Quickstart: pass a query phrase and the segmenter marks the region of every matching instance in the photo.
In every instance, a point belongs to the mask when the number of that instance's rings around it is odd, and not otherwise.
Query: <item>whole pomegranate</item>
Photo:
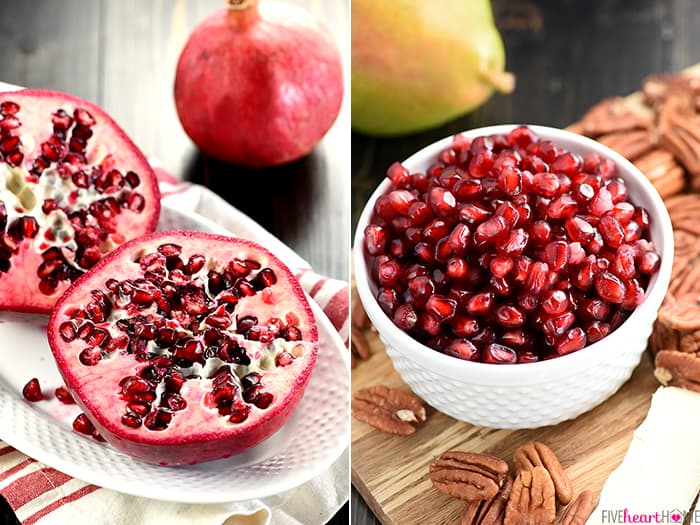
[[[41,90],[0,93],[0,310],[9,310],[48,313],[58,298],[70,283],[98,262],[102,256],[127,240],[155,229],[159,217],[160,197],[156,178],[144,155],[109,116],[94,104],[63,93]]]
[[[194,30],[179,59],[174,90],[178,115],[187,134],[204,153],[226,161],[256,167],[277,165],[297,159],[311,152],[335,121],[340,108],[343,89],[340,56],[330,34],[306,12],[297,7],[278,2],[250,0],[229,0],[227,7],[212,14]]]
[[[148,462],[166,465],[189,464],[226,457],[254,446],[280,428],[299,404],[317,357],[318,329],[302,288],[285,265],[267,250],[249,241],[209,234],[178,231],[149,234],[123,244],[75,282],[59,301],[49,322],[48,338],[55,360],[70,392],[100,434],[117,449]],[[92,435],[92,427],[82,420],[78,430]]]

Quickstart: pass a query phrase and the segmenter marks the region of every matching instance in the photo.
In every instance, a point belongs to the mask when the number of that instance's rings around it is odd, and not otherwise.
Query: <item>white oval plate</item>
[[[27,455],[65,473],[96,485],[129,494],[163,500],[193,503],[217,503],[266,497],[291,489],[313,478],[331,465],[349,444],[349,365],[347,352],[337,332],[318,306],[310,300],[319,328],[319,350],[317,362],[301,403],[292,418],[276,433],[257,447],[231,458],[190,466],[164,467],[148,464],[130,457],[107,445],[75,433],[70,425],[80,410],[75,406],[63,405],[54,398],[52,391],[63,383],[52,357],[46,339],[47,316],[0,313],[0,438]],[[232,234],[197,214],[187,213],[163,206],[159,229],[185,229]],[[22,388],[31,377],[38,377],[44,393],[50,395],[50,400],[30,404],[22,397]]]

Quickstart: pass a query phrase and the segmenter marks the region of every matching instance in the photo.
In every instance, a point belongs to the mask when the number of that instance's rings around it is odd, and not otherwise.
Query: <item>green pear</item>
[[[352,128],[371,135],[400,135],[435,127],[466,113],[484,103],[494,91],[511,92],[514,86],[514,76],[504,71],[505,53],[500,35],[494,24],[490,1],[483,0],[352,0]]]

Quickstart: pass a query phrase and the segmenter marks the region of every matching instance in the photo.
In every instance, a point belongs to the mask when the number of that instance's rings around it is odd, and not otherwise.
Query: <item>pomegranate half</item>
[[[99,261],[102,256],[127,240],[155,229],[160,211],[160,196],[154,172],[141,152],[109,115],[93,104],[63,93],[41,90],[23,90],[15,92],[0,93],[0,310],[9,310],[48,313],[57,299],[70,283]]]
[[[318,328],[303,291],[287,267],[266,249],[250,241],[210,234],[180,231],[150,234],[122,245],[74,283],[57,304],[48,327],[49,342],[60,371],[70,391],[102,436],[118,450],[146,461],[163,465],[190,464],[227,457],[253,447],[279,429],[297,407],[317,358]]]

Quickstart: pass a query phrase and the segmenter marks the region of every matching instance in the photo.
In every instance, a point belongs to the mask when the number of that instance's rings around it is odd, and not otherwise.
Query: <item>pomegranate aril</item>
[[[398,162],[394,162],[388,169],[386,175],[392,182],[395,186],[400,187],[408,187],[411,181],[410,172]]]
[[[610,215],[604,215],[599,222],[598,229],[605,243],[612,248],[618,248],[623,241],[625,236],[623,228],[617,219]]]
[[[397,292],[393,289],[389,288],[380,288],[377,295],[377,301],[381,307],[387,315],[393,315],[394,311],[395,311],[399,304],[399,300]]]
[[[567,331],[565,335],[558,340],[555,347],[558,354],[563,355],[582,349],[586,346],[587,339],[586,334],[582,328],[577,327]]]
[[[655,252],[645,252],[641,257],[639,264],[639,269],[640,273],[647,275],[651,275],[655,273],[659,270],[661,263],[661,259],[659,255]]]
[[[632,311],[638,307],[644,300],[644,290],[639,283],[638,280],[633,278],[628,280],[626,283],[626,287],[624,298],[621,304],[622,309],[629,311]]]
[[[511,364],[517,362],[517,354],[513,349],[506,346],[495,343],[491,343],[486,345],[483,349],[481,354],[482,356],[482,361],[486,363],[499,364]]]
[[[555,241],[545,245],[545,255],[546,261],[551,269],[554,271],[559,272],[563,270],[567,267],[569,260],[569,245],[564,241]]]
[[[79,356],[79,360],[83,365],[88,366],[94,366],[98,364],[102,359],[101,349],[98,347],[87,347],[80,352]]]
[[[447,240],[447,244],[454,254],[461,255],[467,252],[470,241],[470,232],[469,227],[465,224],[461,223],[456,225],[449,235]]]
[[[157,410],[149,413],[144,419],[144,426],[150,430],[155,431],[161,431],[166,429],[172,420],[173,416],[172,414],[163,410]]]
[[[625,294],[625,287],[618,277],[609,272],[605,271],[596,276],[595,281],[596,290],[599,296],[604,300],[612,303],[619,304],[623,302]]]
[[[450,320],[455,314],[457,307],[457,301],[448,297],[438,294],[433,294],[428,299],[425,306],[426,311],[432,315],[441,322]]]
[[[527,289],[535,295],[541,294],[546,289],[549,267],[547,263],[537,261],[530,266],[529,272],[526,284]]]
[[[75,431],[80,433],[86,435],[92,436],[96,431],[95,427],[85,414],[79,414],[73,422],[72,426]]]
[[[470,341],[466,339],[455,339],[448,344],[442,351],[446,354],[461,359],[473,361],[477,359],[479,354],[477,347]]]
[[[588,298],[581,302],[579,306],[578,313],[588,319],[602,321],[608,317],[610,313],[610,307],[608,303],[599,298]]]
[[[526,317],[517,307],[510,305],[502,305],[495,310],[495,319],[500,325],[506,328],[520,328],[526,321]]]
[[[491,309],[494,302],[494,295],[490,292],[480,292],[473,295],[466,305],[466,311],[473,315],[484,315],[490,312]]]
[[[586,336],[589,343],[594,343],[604,338],[612,330],[609,324],[598,321],[592,321],[584,326]]]
[[[539,173],[535,173],[532,179],[532,186],[531,190],[535,193],[542,196],[550,198],[559,194],[560,190],[560,181],[558,176],[552,173],[541,172]]]
[[[61,403],[69,405],[74,405],[75,401],[73,397],[65,386],[61,386],[55,389],[54,393],[56,397]]]
[[[401,329],[405,331],[410,331],[415,327],[418,321],[418,315],[412,305],[408,304],[403,304],[397,308],[393,318],[395,324]]]
[[[541,220],[532,223],[529,230],[529,236],[533,242],[537,246],[543,246],[551,241],[552,235],[552,229],[549,223]]]
[[[547,314],[554,315],[562,314],[569,307],[569,303],[567,295],[564,291],[558,290],[553,290],[545,293],[542,302],[542,308]]]
[[[578,209],[578,204],[571,197],[564,195],[553,200],[549,205],[547,210],[547,214],[550,218],[557,219],[566,219],[574,216]]]
[[[488,209],[478,204],[466,204],[460,208],[459,215],[459,220],[472,224],[481,222],[490,217],[492,214]]]
[[[576,319],[574,313],[566,311],[562,314],[554,316],[550,316],[545,319],[542,325],[542,331],[547,335],[554,337],[563,335],[574,323]]]
[[[43,393],[40,386],[39,380],[37,378],[33,378],[24,385],[22,392],[23,396],[27,401],[36,402],[44,399]]]
[[[521,228],[511,231],[506,241],[502,245],[498,247],[502,252],[508,255],[520,255],[524,252],[528,245],[529,240],[529,236],[527,232]]]
[[[483,245],[496,242],[508,229],[508,225],[506,219],[501,216],[495,216],[488,219],[477,226],[474,235],[474,240],[477,245]]]
[[[122,416],[121,420],[122,424],[128,427],[133,428],[139,428],[142,424],[142,418],[138,414],[134,413],[127,413]]]

